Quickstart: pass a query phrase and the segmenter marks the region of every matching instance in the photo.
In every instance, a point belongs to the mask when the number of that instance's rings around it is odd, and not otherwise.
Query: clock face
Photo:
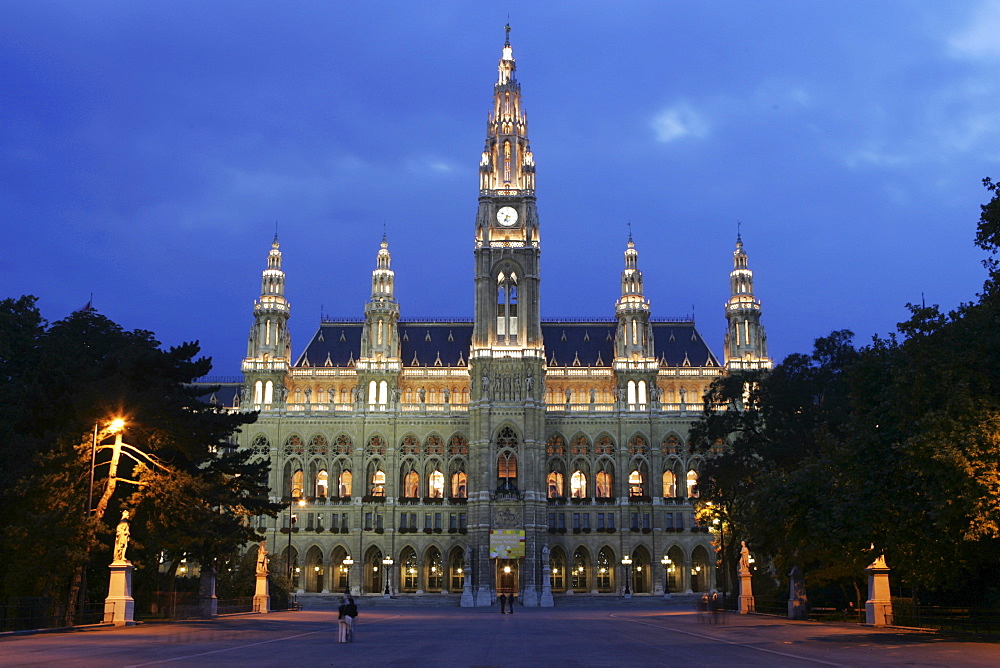
[[[509,206],[504,206],[497,211],[497,220],[500,225],[507,227],[515,225],[518,219],[518,214],[516,210]]]

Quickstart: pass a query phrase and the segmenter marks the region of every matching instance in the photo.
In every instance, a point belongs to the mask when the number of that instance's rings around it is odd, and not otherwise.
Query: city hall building
[[[638,251],[630,237],[625,244],[618,301],[607,304],[608,319],[557,321],[543,319],[540,310],[541,221],[536,208],[535,169],[508,30],[501,57],[486,140],[479,164],[480,186],[469,238],[474,250],[474,311],[468,320],[408,320],[395,297],[390,247],[384,237],[374,256],[370,298],[342,319],[325,319],[302,351],[292,351],[288,332],[289,306],[278,238],[270,246],[242,369],[244,384],[214,399],[261,415],[239,435],[239,446],[271,460],[271,494],[289,506],[278,518],[262,518],[259,531],[275,561],[288,564],[298,591],[391,595],[454,595],[462,605],[490,605],[498,594],[514,594],[524,606],[549,605],[570,594],[655,594],[702,591],[715,586],[714,536],[695,522],[693,505],[702,459],[689,448],[689,429],[702,409],[702,396],[712,381],[729,370],[771,367],[743,243],[737,239],[725,316],[729,323],[721,362],[691,320],[655,319],[644,293]]]

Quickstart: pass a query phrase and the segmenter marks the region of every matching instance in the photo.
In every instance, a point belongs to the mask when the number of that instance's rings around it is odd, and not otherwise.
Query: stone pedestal
[[[542,570],[542,590],[539,605],[541,607],[554,607],[554,601],[551,589],[551,569],[549,565],[545,564]]]
[[[490,607],[493,603],[491,591],[487,586],[479,586],[475,596],[476,607]]]
[[[460,604],[461,607],[475,607],[475,601],[472,590],[472,586],[468,572],[466,574]]]
[[[539,595],[537,589],[533,586],[526,586],[519,596],[520,602],[523,607],[539,607]]]
[[[199,585],[199,612],[201,617],[208,618],[214,617],[218,615],[218,600],[216,594],[216,572],[214,568],[202,566]]]
[[[789,596],[787,604],[788,614],[788,619],[799,620],[806,619],[808,608],[808,603],[805,586],[804,579],[798,566],[793,566],[789,574],[790,579],[789,586]]]
[[[259,613],[269,613],[270,609],[269,582],[266,574],[258,574],[256,577],[256,585],[255,594],[253,600],[253,611]]]
[[[105,602],[104,621],[113,623],[117,625],[134,625],[134,600],[131,595],[131,591],[133,566],[127,561],[115,561],[110,566],[110,575],[109,592]]]
[[[884,556],[880,556],[865,570],[868,574],[868,599],[865,605],[866,617],[865,624],[875,626],[883,626],[892,625],[894,621],[888,575],[890,570],[885,561]]]
[[[749,569],[745,570],[741,569],[738,574],[740,579],[739,583],[738,614],[746,614],[755,612],[755,602],[752,590],[751,573]]]

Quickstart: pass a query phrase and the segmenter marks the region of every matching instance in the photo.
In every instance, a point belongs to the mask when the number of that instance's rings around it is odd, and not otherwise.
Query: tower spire
[[[628,410],[648,410],[650,399],[655,393],[658,364],[655,356],[652,327],[650,323],[650,305],[643,292],[643,278],[638,266],[638,254],[633,239],[629,222],[629,234],[624,255],[624,267],[621,277],[621,295],[616,303],[616,315],[618,326],[615,341],[615,353],[614,364],[616,383],[619,389],[617,395]]]
[[[376,267],[372,273],[372,288],[370,300],[365,306],[365,322],[362,330],[361,355],[356,366],[359,385],[366,393],[369,410],[383,410],[397,401],[399,377],[401,369],[401,350],[398,332],[399,306],[394,297],[394,273],[391,268],[391,257],[388,247],[387,237],[384,231],[376,259]]]
[[[287,324],[290,314],[290,306],[285,297],[285,273],[282,269],[282,254],[276,232],[268,253],[266,267],[262,273],[261,290],[260,296],[253,309],[254,321],[250,331],[247,353],[242,366],[248,390],[252,388],[252,400],[248,403],[257,408],[270,408],[272,404],[283,402],[284,392],[284,379],[291,359],[291,344]]]
[[[528,139],[527,119],[522,105],[521,88],[515,74],[516,66],[510,40],[510,22],[505,25],[505,38],[498,66],[498,77],[493,85],[493,97],[479,169],[480,177],[479,204],[476,219],[475,259],[475,317],[470,354],[471,374],[476,380],[472,389],[473,403],[493,397],[483,377],[506,376],[538,380],[542,377],[545,357],[540,319],[540,249],[538,216],[535,197],[535,165]],[[537,401],[541,398],[537,385],[529,397],[528,391],[504,393],[505,401]]]
[[[773,365],[768,355],[765,329],[760,321],[761,311],[761,302],[754,297],[753,280],[753,273],[748,266],[748,257],[745,253],[738,222],[738,232],[733,256],[734,267],[730,274],[731,296],[726,305],[726,314],[728,325],[725,343],[726,366],[730,370],[768,369]]]
[[[506,28],[506,39],[498,65],[498,79],[494,87],[493,108],[488,118],[486,144],[483,151],[480,166],[480,190],[507,190],[509,195],[534,190],[534,162],[528,139],[527,119],[522,107],[521,91],[515,75],[516,65],[509,39],[509,23]]]

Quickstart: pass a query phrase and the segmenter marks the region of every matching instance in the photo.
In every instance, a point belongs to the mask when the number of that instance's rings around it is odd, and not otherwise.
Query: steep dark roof
[[[190,384],[191,387],[204,390],[215,390],[203,392],[196,397],[201,401],[208,404],[231,408],[239,405],[240,394],[242,385],[242,381],[233,381],[213,382],[209,379],[200,379]]]
[[[613,320],[592,320],[588,321],[543,321],[542,330],[546,352],[546,360],[550,366],[610,366],[614,357],[614,339],[617,323]],[[404,366],[463,366],[467,364],[473,325],[471,321],[400,321],[399,330]],[[295,363],[295,367],[352,366],[360,357],[363,322],[358,321],[323,322]],[[653,323],[655,353],[663,366],[719,366],[718,361],[691,321],[664,321]]]

